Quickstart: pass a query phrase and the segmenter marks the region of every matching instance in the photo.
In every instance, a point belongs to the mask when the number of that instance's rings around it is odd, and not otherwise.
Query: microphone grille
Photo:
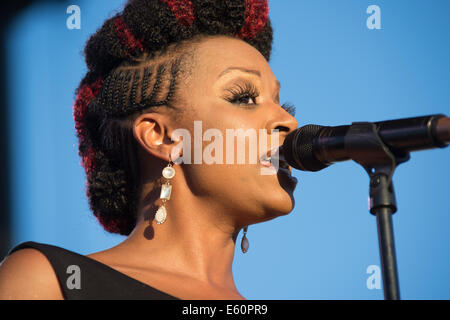
[[[314,157],[313,144],[315,137],[317,137],[320,131],[324,126],[309,124],[293,131],[286,138],[283,145],[284,152],[284,156],[289,165],[297,169],[305,171],[318,171],[326,167],[328,167]]]

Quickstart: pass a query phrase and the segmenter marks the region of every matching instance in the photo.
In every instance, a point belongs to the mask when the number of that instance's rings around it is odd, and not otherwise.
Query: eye
[[[226,90],[230,93],[230,97],[224,98],[231,103],[241,105],[246,105],[253,106],[257,105],[256,99],[259,95],[258,89],[252,84],[247,82],[243,84],[236,84],[235,87]]]
[[[256,97],[248,95],[247,96],[243,96],[238,98],[236,101],[237,103],[242,104],[256,104],[255,99],[256,101]],[[251,101],[252,103],[249,102]]]

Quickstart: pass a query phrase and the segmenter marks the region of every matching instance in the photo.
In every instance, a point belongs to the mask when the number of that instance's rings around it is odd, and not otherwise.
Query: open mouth
[[[281,185],[288,186],[289,189],[293,191],[298,183],[298,179],[292,175],[292,168],[285,159],[282,146],[280,147],[274,148],[263,154],[260,158],[260,162],[263,166],[268,168],[272,172],[269,174],[277,174]]]
[[[263,154],[260,158],[260,162],[263,166],[268,167],[275,167],[276,169],[280,168],[285,169],[291,171],[291,168],[285,159],[283,153],[282,147],[278,146],[278,147],[272,149]]]

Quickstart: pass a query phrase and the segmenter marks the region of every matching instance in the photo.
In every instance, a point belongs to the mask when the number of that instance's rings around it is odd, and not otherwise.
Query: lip
[[[298,179],[296,177],[292,176],[291,172],[287,169],[281,168],[278,169],[277,175],[281,183],[287,185],[293,190],[295,189],[298,183]]]
[[[292,172],[292,168],[287,162],[284,156],[282,146],[278,146],[278,147],[273,148],[268,151],[260,156],[260,163],[264,166],[270,168],[275,168],[272,163],[269,159],[270,158],[277,160],[278,164],[278,168],[275,169],[284,169],[288,170],[290,175]]]
[[[288,165],[284,157],[282,147],[278,147],[270,150],[264,154],[260,158],[260,162],[263,166],[274,170],[274,175],[276,171],[276,173],[280,183],[288,188],[293,191],[298,183],[298,179],[292,175],[292,167]],[[278,156],[278,169],[267,159],[271,156],[276,159]]]
[[[269,159],[274,153],[274,155],[277,154],[277,150],[279,149],[279,145],[278,147],[273,148],[260,155],[260,158],[259,158],[261,162],[264,161],[268,161],[268,157]]]

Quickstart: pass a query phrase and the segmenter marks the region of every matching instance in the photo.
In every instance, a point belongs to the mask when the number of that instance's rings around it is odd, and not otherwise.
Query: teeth
[[[278,160],[278,168],[282,168],[291,171],[289,165],[286,161],[282,152],[282,148],[278,147],[270,150],[260,158],[260,161],[263,166],[270,167],[275,164],[272,164],[272,156],[276,157],[275,158],[274,160]]]
[[[281,151],[280,147],[276,148],[274,148],[270,150],[260,158],[262,164],[266,166],[271,166],[272,164],[272,158],[274,158],[274,160],[278,160],[278,167],[281,168],[289,169],[289,165],[286,161],[283,155],[280,151]]]

